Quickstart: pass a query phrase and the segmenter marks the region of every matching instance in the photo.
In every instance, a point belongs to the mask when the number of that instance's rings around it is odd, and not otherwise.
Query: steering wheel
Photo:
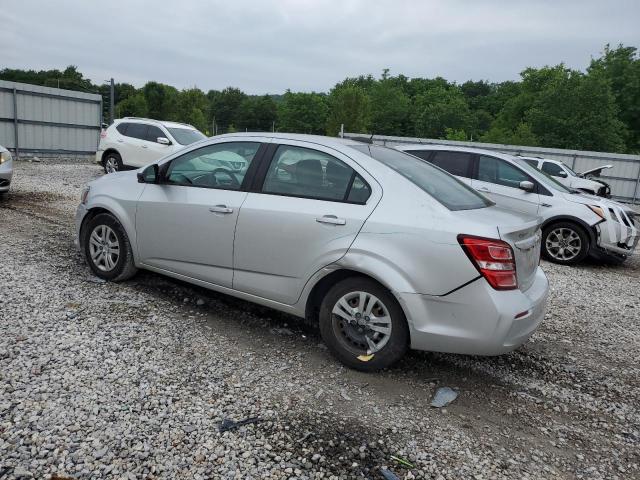
[[[232,172],[226,169],[222,168],[216,168],[218,169],[214,169],[211,173],[214,177],[215,179],[218,184],[222,183],[218,181],[217,176],[218,173],[221,173],[229,177],[230,181],[231,179],[230,186],[231,186],[235,188],[240,188],[241,184],[236,175]]]

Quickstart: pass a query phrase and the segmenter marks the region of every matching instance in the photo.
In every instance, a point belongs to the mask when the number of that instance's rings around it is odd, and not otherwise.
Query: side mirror
[[[159,168],[157,164],[152,164],[137,174],[138,183],[146,183],[155,184],[159,183]]]
[[[532,192],[535,190],[535,186],[533,182],[529,181],[521,181],[519,184],[519,188],[527,192]]]
[[[171,141],[168,138],[164,137],[157,137],[157,143],[164,145],[171,145]]]
[[[558,176],[562,178],[567,178],[568,176],[568,174],[564,171],[562,171],[558,173]]]

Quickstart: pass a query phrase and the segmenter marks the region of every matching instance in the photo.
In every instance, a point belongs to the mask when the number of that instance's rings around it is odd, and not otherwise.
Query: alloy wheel
[[[545,241],[546,249],[550,256],[559,261],[569,261],[575,258],[580,254],[582,247],[582,242],[577,232],[569,228],[558,228],[549,232]]]
[[[371,355],[381,350],[387,343],[391,335],[392,323],[389,311],[382,301],[369,293],[362,291],[354,291],[343,296],[337,301],[332,310],[332,326],[340,343],[350,351],[357,355],[363,354]]]
[[[118,171],[118,163],[115,157],[108,157],[105,163],[105,170],[109,173],[113,173]]]
[[[91,260],[98,269],[105,272],[108,272],[114,269],[118,261],[120,254],[120,244],[116,235],[113,229],[106,225],[97,225],[91,233],[89,239],[89,251]]]

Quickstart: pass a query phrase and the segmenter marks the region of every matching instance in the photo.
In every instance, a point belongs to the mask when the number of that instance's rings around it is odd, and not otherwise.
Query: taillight
[[[509,290],[518,288],[517,282],[516,268],[513,251],[510,245],[504,241],[464,235],[458,235],[458,240],[465,252],[477,269],[493,288],[497,290]]]
[[[102,129],[100,135],[101,138],[106,138],[107,134],[107,131],[104,129]]]

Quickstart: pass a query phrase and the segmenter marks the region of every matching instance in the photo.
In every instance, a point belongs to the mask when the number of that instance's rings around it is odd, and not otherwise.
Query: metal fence
[[[623,201],[634,203],[640,203],[640,155],[635,155],[558,149],[459,141],[454,141],[409,137],[402,137],[375,135],[373,137],[369,134],[345,133],[343,137],[361,141],[372,141],[377,144],[392,145],[413,143],[446,145],[479,148],[517,155],[540,157],[562,161],[576,171],[580,172],[603,165],[609,164],[614,165],[612,169],[606,170],[607,174],[600,177],[611,186],[613,198]]]
[[[15,157],[25,154],[38,154],[89,155],[96,152],[99,138],[102,115],[102,99],[101,95],[0,80],[0,144],[14,152]]]

